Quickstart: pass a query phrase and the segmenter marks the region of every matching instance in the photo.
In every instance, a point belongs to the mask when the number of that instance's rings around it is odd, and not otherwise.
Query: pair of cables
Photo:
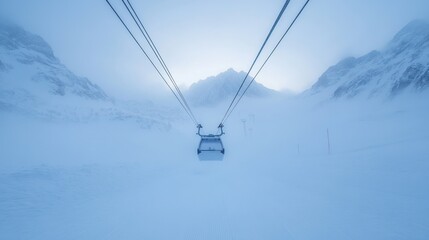
[[[109,0],[105,0],[122,24],[159,75],[171,91],[182,107],[196,126],[200,126],[197,120],[185,98],[161,55],[133,6],[129,0],[120,0],[135,23],[158,61],[164,71],[162,74],[160,69],[145,50],[140,42],[133,33],[118,12],[114,7]],[[277,49],[283,40],[308,4],[310,0],[307,0],[293,20],[277,43],[256,73],[252,80],[248,83],[246,87],[244,86],[266,45],[288,6],[291,0],[286,0],[275,21],[263,43],[245,76],[239,88],[235,94],[222,119],[219,126],[223,126],[237,106],[251,85]],[[167,74],[167,78],[163,75]]]
[[[288,33],[308,4],[310,0],[306,0],[305,4],[301,8],[288,27],[284,33],[263,63],[251,81],[247,85],[241,93],[240,92],[243,88],[245,83],[254,67],[262,52],[266,44],[269,40],[272,34],[290,2],[290,0],[286,0],[286,1],[278,15],[266,38],[261,47],[246,75],[241,84],[229,106],[224,115],[219,125],[219,126],[223,126],[231,114],[235,109],[249,88],[261,71],[265,66],[273,54],[278,48],[280,44]]]
[[[199,126],[198,122],[189,105],[177,84],[168,67],[151,37],[134,8],[129,0],[121,0],[122,3],[127,12],[139,29],[139,33],[142,34],[147,43],[155,56],[158,63],[156,64],[154,60],[151,58],[138,39],[127,24],[123,19],[116,9],[109,0],[105,0],[115,14],[124,27],[146,57],[154,68],[158,74],[168,87],[179,103],[190,118],[196,126]],[[163,73],[161,72],[163,69]]]

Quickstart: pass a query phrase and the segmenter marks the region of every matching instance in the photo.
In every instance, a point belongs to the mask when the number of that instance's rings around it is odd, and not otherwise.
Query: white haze
[[[110,91],[96,85],[90,80],[76,75],[54,55],[49,45],[41,38],[14,26],[0,23],[0,239],[52,240],[57,239],[244,239],[426,239],[429,234],[429,192],[427,188],[429,165],[429,116],[427,100],[429,96],[429,24],[417,21],[411,24],[395,37],[388,50],[346,60],[328,69],[315,86],[303,94],[293,97],[271,91],[256,84],[225,124],[226,135],[222,137],[226,152],[224,161],[199,161],[197,155],[198,138],[195,125],[190,121],[172,96],[160,96],[155,89],[147,89],[151,94],[130,94],[125,98],[113,98]],[[231,71],[218,76],[186,93],[200,102],[191,106],[205,133],[214,133],[232,96],[243,74]],[[140,101],[128,101],[137,95]]]
[[[1,172],[0,179],[0,231],[5,239],[294,239],[401,239],[424,239],[427,233],[429,193],[426,189],[429,166],[427,160],[429,139],[427,107],[424,100],[428,95],[418,97],[404,96],[391,102],[375,101],[370,105],[361,100],[320,103],[319,99],[273,99],[246,102],[228,122],[224,139],[226,154],[223,162],[199,162],[196,153],[198,138],[194,133],[196,129],[185,119],[172,121],[170,130],[143,130],[133,123],[120,121],[78,122],[49,122],[3,113],[0,119]],[[220,109],[196,109],[203,123],[207,123],[207,131],[214,129],[221,113]],[[331,150],[328,154],[327,131],[329,127]],[[246,120],[246,130],[241,120]]]

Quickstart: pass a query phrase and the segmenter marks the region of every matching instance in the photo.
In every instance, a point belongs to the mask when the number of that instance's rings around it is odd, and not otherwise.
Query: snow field
[[[200,162],[194,153],[199,139],[187,130],[193,127],[179,120],[171,130],[144,130],[127,122],[79,123],[50,123],[7,115],[2,116],[0,127],[1,162],[0,189],[0,231],[5,239],[426,239],[429,233],[429,193],[426,189],[429,166],[427,159],[429,139],[427,125],[428,115],[421,101],[369,104],[356,102],[315,105],[310,103],[285,100],[268,109],[263,101],[259,105],[244,104],[241,111],[231,117],[224,140],[226,154],[224,162]],[[327,152],[326,128],[330,128],[331,154]],[[217,112],[206,111],[203,117],[213,119]],[[245,132],[241,119],[247,120]]]

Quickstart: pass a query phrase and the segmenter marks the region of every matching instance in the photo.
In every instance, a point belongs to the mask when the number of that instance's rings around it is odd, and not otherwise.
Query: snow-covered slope
[[[41,37],[30,33],[15,25],[11,24],[0,23],[0,53],[1,99],[3,103],[10,103],[19,99],[24,100],[34,98],[45,99],[52,96],[63,96],[70,95],[88,99],[105,101],[109,99],[102,89],[85,78],[77,76],[70,71],[55,57],[51,48]]]
[[[51,47],[39,36],[28,32],[12,23],[0,22],[0,113],[9,112],[19,113],[41,118],[85,121],[90,120],[124,120],[137,122],[142,127],[147,128],[155,126],[164,128],[169,125],[170,120],[176,113],[169,110],[159,110],[149,102],[142,104],[115,100],[109,96],[98,86],[86,78],[77,76],[61,63],[59,59],[55,56]]]
[[[394,37],[385,48],[379,51],[373,51],[366,55],[358,58],[351,57],[341,61],[336,65],[329,68],[319,79],[306,94],[320,94],[332,98],[349,98],[357,96],[370,97],[392,97],[407,91],[416,92],[420,92],[428,89],[429,83],[429,23],[419,20],[410,23],[406,26],[398,33]]]
[[[200,106],[207,106],[214,105],[222,101],[232,99],[246,75],[246,72],[237,72],[231,68],[226,71],[215,76],[210,77],[204,80],[200,80],[199,82],[192,84],[187,93],[191,102],[195,105]],[[248,90],[245,96],[248,97],[265,97],[270,96],[276,93],[275,91],[265,87],[261,84],[254,81],[250,88]],[[250,82],[253,78],[249,76],[245,83],[244,87],[246,87],[248,82]]]
[[[196,152],[199,139],[189,122],[175,122],[171,131],[147,131],[128,121],[52,122],[0,113],[0,239],[63,240],[126,239],[173,240],[228,239],[242,240],[327,239],[332,240],[427,239],[429,235],[429,192],[427,188],[429,165],[429,113],[424,94],[416,94],[414,99],[405,94],[401,94],[390,101],[329,101],[325,104],[318,104],[319,98],[269,98],[246,101],[231,117],[225,126],[226,135],[222,139],[226,149],[224,161],[199,162]],[[40,91],[22,86],[38,101],[52,101],[31,108],[11,95],[17,102],[13,107],[26,107],[38,112],[63,114],[66,109],[76,108],[76,112],[93,109],[93,115],[148,121],[163,122],[163,115],[148,102],[146,106],[87,97],[72,93],[74,88],[68,88],[64,95],[56,94],[50,84],[34,84]],[[221,113],[214,107],[196,109],[196,117],[210,130],[209,120],[216,127],[225,108],[220,103]],[[2,81],[6,81],[15,65],[1,55]],[[320,88],[332,96],[333,92],[342,82]],[[33,84],[31,78],[9,78],[24,83]],[[62,109],[54,108],[57,103]]]

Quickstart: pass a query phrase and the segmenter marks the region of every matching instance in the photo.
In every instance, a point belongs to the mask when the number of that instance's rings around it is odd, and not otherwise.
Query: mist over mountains
[[[303,92],[300,96],[309,97],[321,97],[325,99],[348,99],[356,97],[388,99],[407,92],[411,94],[419,94],[427,90],[429,85],[429,23],[422,20],[414,20],[408,24],[396,34],[386,47],[380,50],[375,50],[361,57],[350,57],[343,60],[327,69],[310,89]],[[192,103],[198,106],[210,106],[233,97],[245,76],[246,72],[238,72],[230,69],[217,75],[192,84],[187,93]],[[260,98],[279,93],[258,83],[254,82],[245,96],[253,98]],[[253,78],[250,75],[244,87]]]
[[[168,239],[385,239],[427,239],[429,216],[427,183],[429,168],[429,136],[427,103],[428,83],[428,37],[425,23],[413,22],[398,34],[385,49],[357,58],[349,58],[328,69],[311,89],[295,97],[269,97],[281,94],[254,81],[240,107],[226,123],[222,141],[226,149],[224,161],[198,161],[197,150],[200,137],[195,134],[195,129],[172,95],[157,101],[138,102],[118,100],[88,79],[76,75],[60,62],[49,45],[42,38],[14,25],[0,25],[0,233],[3,239]],[[194,84],[184,93],[191,104],[198,122],[204,125],[203,134],[215,133],[223,112],[236,92],[246,73],[229,70]]]
[[[49,120],[61,119],[70,121],[109,120],[132,121],[144,128],[169,128],[170,116],[177,115],[175,110],[156,107],[149,101],[142,103],[117,100],[107,94],[98,86],[86,78],[77,76],[61,63],[54,53],[50,45],[39,36],[28,32],[13,23],[0,22],[0,111],[7,112],[13,112]]]
[[[196,83],[192,84],[186,93],[192,103],[197,106],[212,106],[223,101],[229,101],[233,98],[240,86],[243,80],[246,76],[246,73],[242,71],[238,72],[231,68],[215,76],[209,77]],[[256,98],[261,98],[271,96],[277,93],[276,91],[268,88],[258,82],[254,81],[246,93],[245,97]],[[248,83],[254,79],[249,75],[240,93],[246,88]]]
[[[149,101],[142,103],[116,100],[87,78],[77,76],[61,63],[54,53],[51,47],[39,36],[28,32],[16,25],[10,23],[2,22],[0,26],[0,111],[18,112],[49,119],[65,119],[82,120],[99,119],[132,120],[146,127],[158,124],[169,127],[170,120],[179,117],[181,112],[160,108]],[[373,51],[366,55],[358,58],[350,57],[329,68],[310,89],[300,95],[305,97],[320,96],[326,99],[346,99],[360,96],[366,98],[391,98],[406,92],[417,94],[427,90],[429,85],[429,23],[417,20],[410,23],[394,36],[384,49],[377,51]],[[246,74],[245,72],[237,72],[231,68],[226,71],[193,84],[185,91],[185,95],[193,106],[208,107],[214,106],[221,102],[230,100],[235,94]],[[280,93],[266,87],[255,81],[246,93],[245,98],[266,98]],[[249,76],[244,86],[253,79]]]
[[[38,97],[43,97],[43,91],[37,92],[33,90],[37,87],[40,90],[44,89],[53,95],[61,96],[72,95],[88,99],[105,101],[109,99],[104,91],[98,86],[89,81],[87,78],[77,76],[69,70],[55,57],[52,48],[40,36],[30,33],[15,25],[11,24],[0,23],[0,39],[1,57],[2,61],[0,67],[4,81],[2,85],[2,91],[5,92],[5,86],[9,87],[10,92],[17,88],[21,90],[15,94],[28,95],[38,95]]]
[[[344,59],[337,64],[329,68],[319,79],[306,94],[313,95],[326,95],[327,98],[350,98],[361,96],[368,98],[377,97],[387,98],[395,96],[405,92],[416,94],[428,89],[429,83],[429,24],[421,20],[415,20],[407,25],[398,33],[394,37],[383,50],[373,51],[364,56],[357,58],[352,57]]]

